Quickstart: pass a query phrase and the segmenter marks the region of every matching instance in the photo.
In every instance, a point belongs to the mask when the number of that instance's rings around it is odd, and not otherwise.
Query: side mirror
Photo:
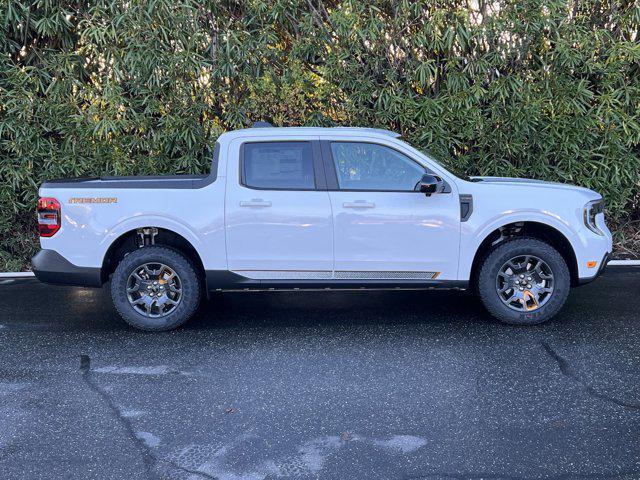
[[[429,196],[434,193],[438,193],[442,191],[443,183],[442,179],[439,177],[431,174],[425,173],[422,177],[419,184],[419,191]]]

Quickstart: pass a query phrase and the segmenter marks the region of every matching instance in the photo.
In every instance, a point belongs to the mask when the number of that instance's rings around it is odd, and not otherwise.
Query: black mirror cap
[[[429,195],[440,192],[442,189],[443,182],[441,178],[435,175],[426,173],[422,177],[420,183],[420,192]]]

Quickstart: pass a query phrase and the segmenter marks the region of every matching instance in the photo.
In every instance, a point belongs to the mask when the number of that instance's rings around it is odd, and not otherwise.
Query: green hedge
[[[268,120],[277,125],[353,125],[383,127],[401,132],[413,145],[428,149],[457,173],[534,177],[580,184],[603,192],[614,224],[637,213],[640,164],[640,125],[637,113],[640,101],[640,6],[634,1],[611,2],[419,0],[382,1],[266,0],[212,1],[168,0],[88,2],[43,0],[33,2],[4,0],[0,20],[0,270],[25,268],[37,245],[34,212],[38,184],[48,178],[88,175],[113,175],[200,172],[206,169],[215,138],[222,131],[249,125],[254,120]]]

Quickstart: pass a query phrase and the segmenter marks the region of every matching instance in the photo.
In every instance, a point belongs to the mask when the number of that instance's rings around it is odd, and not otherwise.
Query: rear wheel
[[[115,308],[125,321],[136,328],[152,331],[162,331],[174,329],[186,322],[195,313],[200,300],[201,282],[191,262],[179,252],[170,248],[158,246],[151,246],[139,249],[127,255],[116,268],[111,280],[111,294]]]
[[[570,275],[566,262],[557,250],[545,242],[532,238],[517,238],[497,245],[488,255],[481,264],[477,282],[477,290],[484,305],[493,316],[506,323],[524,325],[538,324],[551,319],[565,303],[570,289]]]

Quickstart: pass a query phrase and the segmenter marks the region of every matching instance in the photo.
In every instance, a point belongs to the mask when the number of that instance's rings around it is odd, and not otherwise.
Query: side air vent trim
[[[465,222],[469,219],[473,212],[473,199],[472,195],[468,194],[459,194],[460,204],[460,208],[461,222]]]

